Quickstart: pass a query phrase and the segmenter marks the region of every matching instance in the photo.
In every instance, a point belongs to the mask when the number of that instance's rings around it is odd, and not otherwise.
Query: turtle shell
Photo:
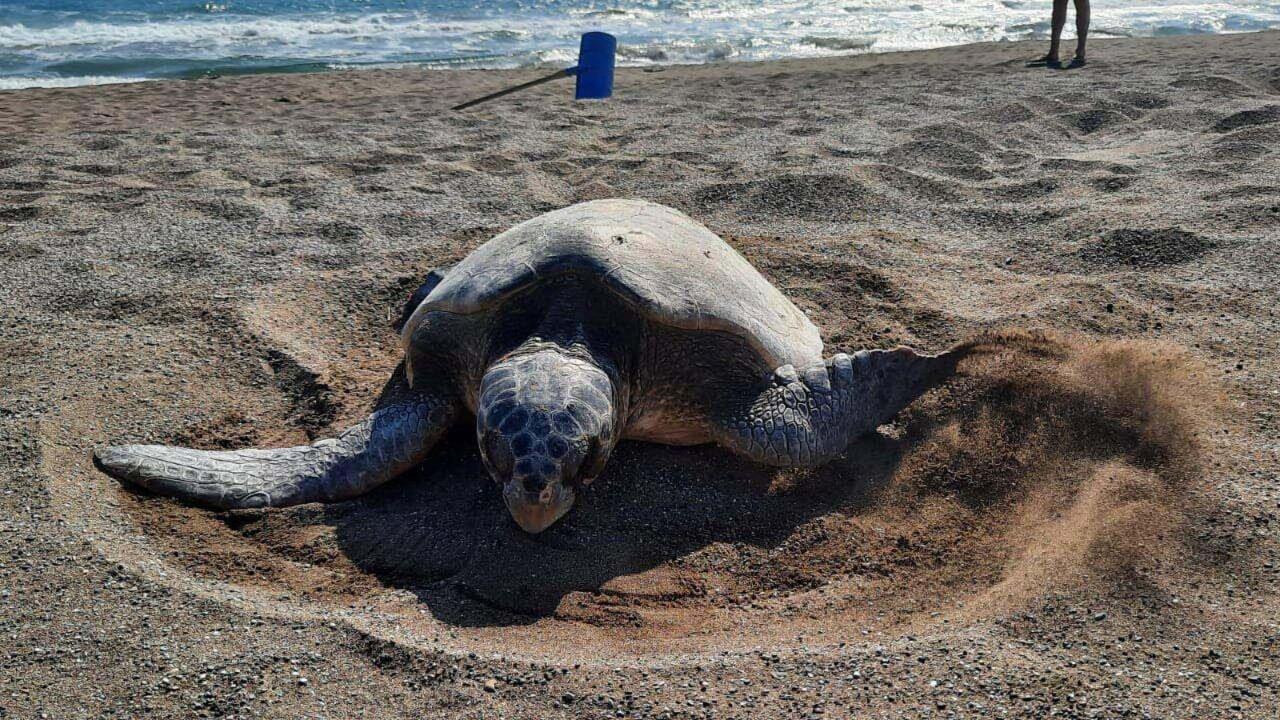
[[[466,315],[485,311],[525,288],[544,279],[566,273],[592,277],[652,321],[684,329],[726,332],[744,339],[771,367],[789,364],[802,367],[822,360],[823,343],[815,325],[739,253],[702,225],[677,210],[647,201],[611,199],[582,203],[532,218],[494,237],[461,260],[425,298],[403,328],[406,342],[426,313],[439,311]]]

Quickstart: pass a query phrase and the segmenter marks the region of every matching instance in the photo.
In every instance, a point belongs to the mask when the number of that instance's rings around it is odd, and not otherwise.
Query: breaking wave
[[[845,1],[681,0],[594,2],[579,0],[537,0],[527,3],[450,0],[334,0],[320,9],[297,0],[257,0],[200,4],[179,0],[125,0],[104,9],[86,0],[12,0],[0,6],[0,74],[5,86],[91,83],[95,77],[180,77],[211,73],[260,72],[291,68],[308,70],[392,63],[496,68],[571,63],[578,35],[591,29],[616,33],[622,46],[620,61],[627,65],[698,63],[726,60],[755,60],[918,49],[983,41],[1019,40],[1043,36],[1048,30],[1048,8],[1028,0],[982,0],[966,3],[916,4],[878,0]],[[1176,0],[1119,0],[1094,9],[1094,33],[1101,37],[1233,32],[1280,28],[1280,2],[1189,3]]]

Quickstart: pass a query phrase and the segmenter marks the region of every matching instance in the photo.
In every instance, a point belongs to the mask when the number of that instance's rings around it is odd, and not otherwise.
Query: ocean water
[[[0,90],[32,86],[62,86],[216,74],[324,70],[412,64],[440,67],[507,67],[573,64],[579,34],[598,29],[618,35],[620,64],[635,65],[769,59],[917,49],[983,41],[1014,40],[1048,36],[1050,0],[946,0],[941,2],[870,0],[499,0],[0,0]],[[1104,0],[1094,3],[1092,33],[1096,37],[1241,32],[1280,27],[1280,0],[1227,0],[1200,4],[1178,0]]]

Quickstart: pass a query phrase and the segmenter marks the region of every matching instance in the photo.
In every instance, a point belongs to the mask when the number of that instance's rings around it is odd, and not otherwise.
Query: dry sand
[[[793,718],[798,717],[1276,717],[1280,687],[1277,300],[1280,250],[1280,34],[1097,42],[1085,71],[1025,69],[1039,45],[1005,44],[841,59],[622,71],[612,102],[571,105],[561,84],[455,115],[447,106],[534,73],[388,71],[235,78],[0,93],[0,718],[379,717]],[[128,492],[90,467],[89,449],[109,441],[163,441],[213,447],[298,443],[363,416],[399,359],[390,323],[428,268],[453,260],[514,222],[584,198],[644,197],[679,207],[723,235],[816,320],[832,350],[907,343],[933,350],[986,328],[1039,328],[1059,340],[986,354],[841,460],[813,472],[769,472],[714,449],[624,444],[572,516],[537,539],[513,532],[464,428],[418,471],[353,503],[222,514]]]

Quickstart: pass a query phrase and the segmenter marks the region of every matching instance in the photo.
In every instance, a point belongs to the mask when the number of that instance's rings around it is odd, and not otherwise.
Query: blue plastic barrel
[[[601,32],[589,32],[582,35],[578,63],[575,69],[576,81],[575,99],[603,99],[611,96],[613,87],[616,47],[617,41],[613,35]]]

